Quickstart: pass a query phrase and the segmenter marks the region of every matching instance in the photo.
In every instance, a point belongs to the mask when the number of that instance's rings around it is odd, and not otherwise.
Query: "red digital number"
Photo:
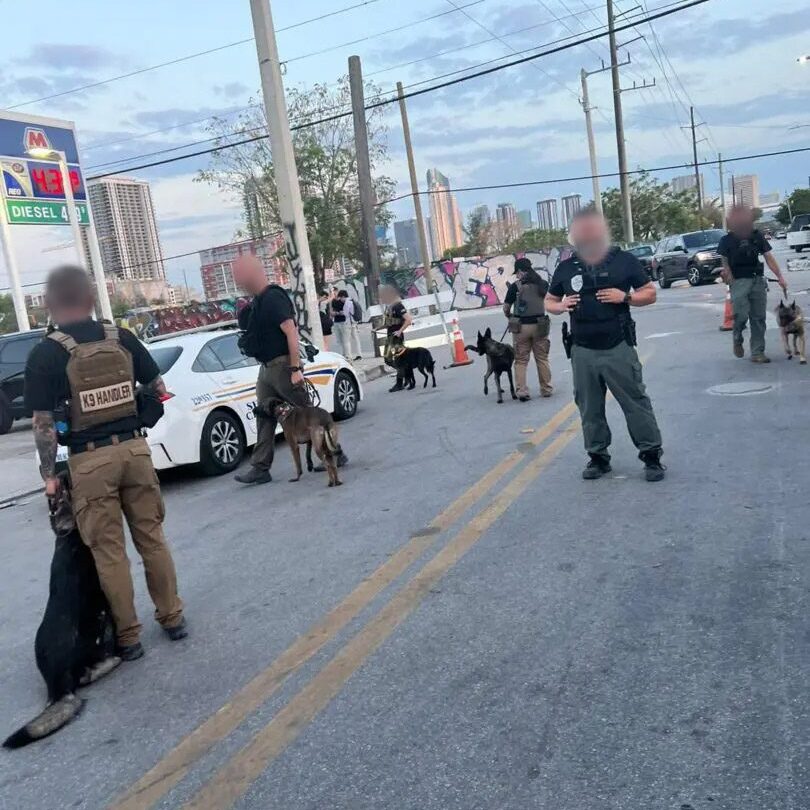
[[[31,170],[31,176],[33,181],[37,187],[38,190],[43,193],[47,193],[47,184],[44,170],[42,169],[35,168]]]
[[[48,180],[47,190],[49,194],[58,195],[64,195],[64,188],[60,169],[56,168],[49,168],[46,172]]]
[[[74,169],[69,172],[72,191],[73,191],[74,195],[78,193],[81,189],[81,180],[79,174],[77,170]]]

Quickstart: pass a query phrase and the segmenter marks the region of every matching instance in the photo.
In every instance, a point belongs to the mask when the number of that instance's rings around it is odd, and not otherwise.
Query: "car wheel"
[[[246,441],[240,424],[237,418],[224,411],[215,411],[209,415],[203,427],[201,439],[201,457],[200,466],[205,475],[221,475],[236,469],[244,458],[246,447]]]
[[[670,289],[672,281],[668,279],[663,271],[659,269],[658,274],[658,282],[661,289]]]
[[[8,433],[12,426],[14,420],[10,402],[4,393],[0,390],[0,435]]]
[[[354,416],[357,411],[359,399],[359,392],[357,384],[352,376],[345,371],[341,371],[336,375],[334,397],[334,415],[337,420],[345,420]]]
[[[798,253],[801,253],[803,249],[803,246],[801,245],[796,245],[798,246],[794,246],[794,250]]]
[[[693,287],[699,286],[702,282],[702,278],[700,270],[697,266],[691,265],[687,270],[687,279],[689,284]]]

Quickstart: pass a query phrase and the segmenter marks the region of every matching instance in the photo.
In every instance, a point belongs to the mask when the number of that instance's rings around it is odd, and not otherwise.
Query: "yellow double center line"
[[[533,459],[420,570],[402,588],[251,741],[222,767],[185,807],[222,810],[230,806],[340,690],[351,675],[418,605],[433,586],[484,534],[577,433],[579,422],[574,420]],[[576,411],[573,401],[562,408],[520,448],[513,451],[447,507],[429,525],[428,529],[417,533],[388,560],[357,586],[347,597],[236,694],[233,698],[188,736],[111,805],[111,810],[144,810],[152,807],[185,777],[191,767],[217,743],[226,737],[283,685],[284,681],[317,653],[432,545],[438,534],[452,526],[465,512],[486,496],[499,481],[527,457],[522,448],[533,449],[551,437]]]

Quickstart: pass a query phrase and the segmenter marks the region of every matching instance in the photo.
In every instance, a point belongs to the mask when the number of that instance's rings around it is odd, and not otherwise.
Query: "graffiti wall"
[[[149,309],[143,308],[132,310],[116,320],[117,325],[130,330],[142,339],[168,334],[194,328],[235,320],[239,311],[246,305],[248,298],[235,298],[221,299],[215,301]]]
[[[505,297],[508,285],[513,281],[514,260],[523,256],[528,257],[539,274],[549,279],[560,262],[571,255],[571,249],[566,246],[543,251],[501,255],[477,259],[447,260],[432,268],[433,279],[438,285],[440,291],[449,290],[453,293],[453,309],[470,309],[501,305]],[[393,280],[408,298],[426,294],[426,287],[423,270],[420,266],[403,277],[401,270]]]

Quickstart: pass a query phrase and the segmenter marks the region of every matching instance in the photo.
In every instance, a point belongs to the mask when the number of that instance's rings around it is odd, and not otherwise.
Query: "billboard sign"
[[[34,224],[69,225],[65,202],[65,189],[59,163],[31,156],[31,150],[53,150],[65,153],[72,194],[77,202],[86,202],[87,195],[79,162],[74,130],[71,122],[0,112],[0,170],[2,177],[0,192],[3,197],[9,224]],[[80,224],[88,224],[87,206],[78,204],[77,209]]]

